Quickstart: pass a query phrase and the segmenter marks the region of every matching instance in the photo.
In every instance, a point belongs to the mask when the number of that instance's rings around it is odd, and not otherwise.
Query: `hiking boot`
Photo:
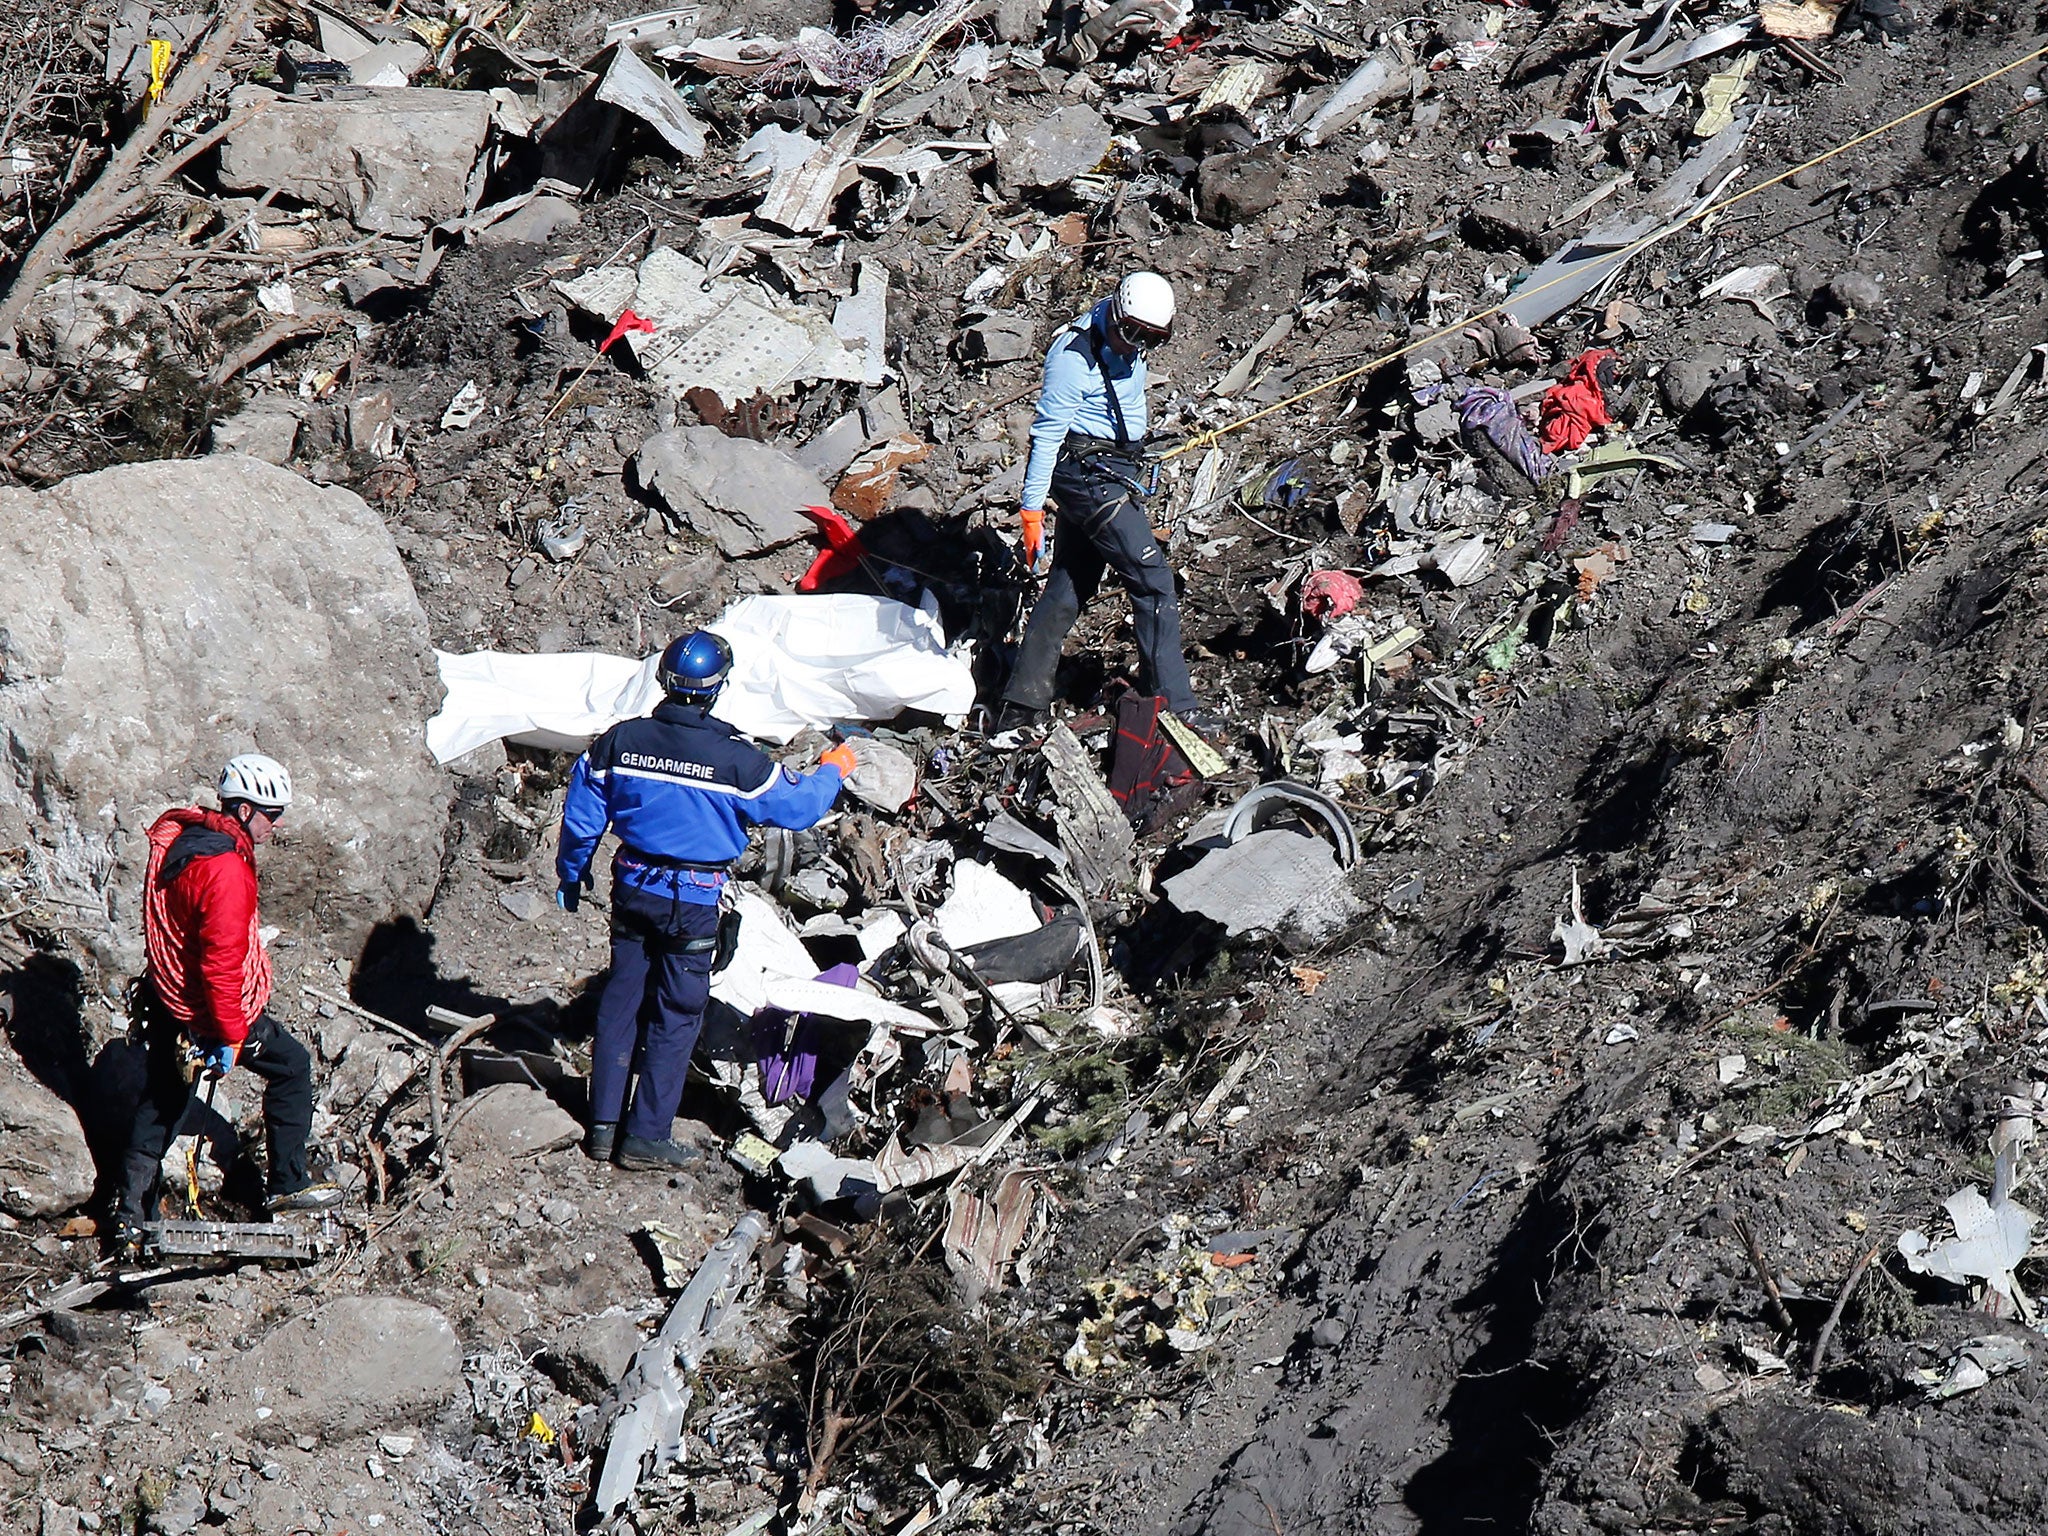
[[[594,1123],[589,1127],[584,1144],[585,1155],[591,1160],[600,1163],[610,1163],[613,1158],[617,1127],[615,1122]]]
[[[664,1170],[694,1165],[702,1159],[702,1152],[697,1147],[665,1139],[640,1138],[627,1134],[617,1138],[616,1162],[619,1167],[630,1170]]]
[[[139,1259],[146,1234],[140,1216],[125,1212],[115,1215],[108,1231],[107,1256],[117,1263],[130,1263]]]
[[[331,1182],[315,1181],[293,1191],[271,1196],[266,1202],[265,1209],[272,1214],[316,1212],[330,1209],[340,1204],[344,1198],[343,1190]]]
[[[1043,711],[1005,699],[991,719],[988,729],[990,739],[1017,734],[1034,729],[1041,723]]]

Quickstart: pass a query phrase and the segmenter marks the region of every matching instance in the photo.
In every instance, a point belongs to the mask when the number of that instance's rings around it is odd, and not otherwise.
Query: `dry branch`
[[[145,174],[142,165],[163,134],[179,116],[197,102],[254,15],[259,0],[234,0],[178,69],[154,108],[109,160],[90,189],[47,229],[27,254],[8,293],[0,301],[0,337],[12,336],[27,306],[50,272],[190,159],[228,129],[224,126],[192,143],[166,163]]]

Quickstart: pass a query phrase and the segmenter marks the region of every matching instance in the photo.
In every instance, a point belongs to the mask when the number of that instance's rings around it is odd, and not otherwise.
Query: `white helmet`
[[[247,801],[261,809],[280,811],[290,806],[293,798],[292,781],[288,770],[274,759],[259,752],[236,755],[223,767],[218,784],[219,797],[224,804],[231,801]]]
[[[1158,345],[1170,339],[1175,315],[1174,292],[1165,278],[1153,272],[1141,271],[1127,275],[1121,282],[1111,302],[1109,319],[1138,345]]]

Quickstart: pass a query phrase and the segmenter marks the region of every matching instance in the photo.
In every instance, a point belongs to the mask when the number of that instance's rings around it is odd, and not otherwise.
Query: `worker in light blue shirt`
[[[1115,294],[1059,333],[1047,354],[1019,509],[1025,557],[1035,571],[1042,562],[1045,500],[1051,495],[1058,519],[1050,570],[1026,629],[994,726],[996,734],[1033,725],[1050,705],[1062,646],[1108,567],[1131,593],[1142,689],[1165,699],[1167,708],[1207,729],[1214,724],[1195,697],[1182,649],[1175,578],[1144,511],[1142,448],[1148,426],[1145,350],[1171,337],[1175,298],[1165,278],[1143,271],[1125,277]]]

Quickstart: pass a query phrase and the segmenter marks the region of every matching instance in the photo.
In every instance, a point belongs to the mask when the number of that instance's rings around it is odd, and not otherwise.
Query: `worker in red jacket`
[[[267,1208],[273,1212],[318,1210],[339,1202],[339,1189],[310,1179],[305,1160],[313,1106],[311,1060],[307,1049],[265,1011],[273,980],[260,934],[254,849],[269,841],[292,800],[291,779],[283,765],[263,754],[243,754],[226,763],[219,780],[220,811],[174,807],[150,826],[143,925],[147,960],[142,992],[149,1075],[126,1153],[116,1232],[117,1245],[130,1245],[153,1213],[151,1201],[163,1152],[180,1130],[198,1084],[243,1066],[265,1080],[263,1106],[269,1167]]]

